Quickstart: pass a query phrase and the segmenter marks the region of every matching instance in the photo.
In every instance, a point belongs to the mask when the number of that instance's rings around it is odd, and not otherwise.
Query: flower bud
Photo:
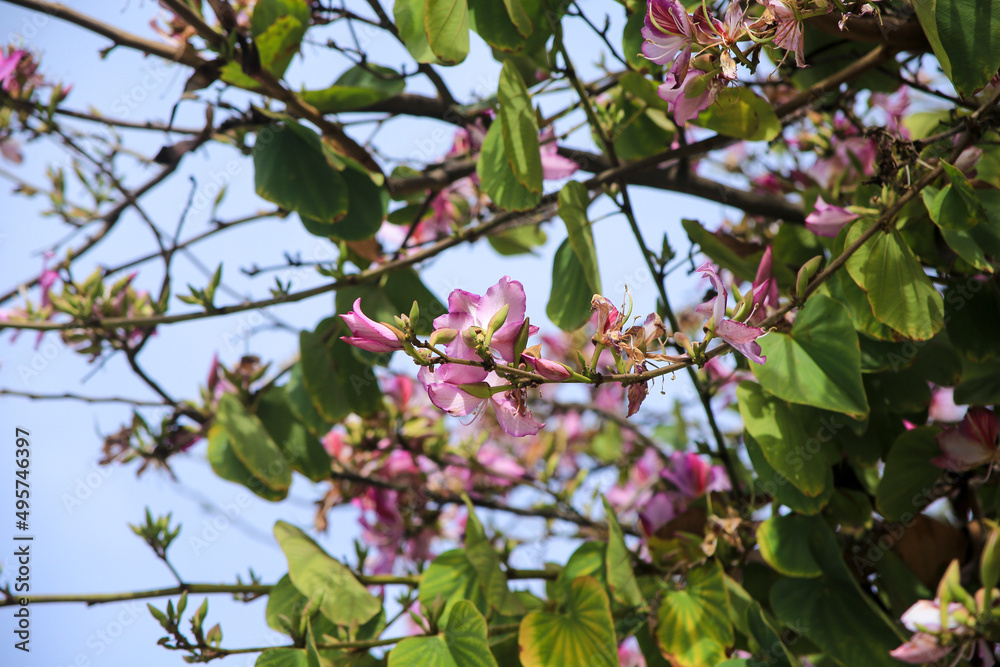
[[[509,311],[509,304],[504,304],[492,317],[488,325],[485,338],[487,345],[492,340],[492,336],[504,325]]]
[[[432,332],[429,338],[430,344],[434,346],[441,345],[446,345],[456,339],[458,335],[458,331],[450,328],[442,328]]]
[[[409,315],[409,320],[411,323],[419,321],[420,316],[420,312],[418,302],[414,299]]]
[[[805,297],[805,291],[809,283],[817,272],[823,260],[823,256],[815,256],[804,264],[800,269],[797,276],[795,290],[795,294],[796,298],[801,299]]]
[[[1000,580],[1000,526],[993,525],[991,530],[987,538],[981,555],[980,570],[980,577],[982,585],[988,593],[991,589],[995,588]]]
[[[520,365],[520,354],[526,349],[528,340],[530,333],[530,325],[529,318],[526,316],[515,340],[513,355],[513,362],[515,366]]]
[[[684,349],[689,355],[694,356],[694,352],[692,344],[688,336],[680,331],[673,334],[674,341]]]

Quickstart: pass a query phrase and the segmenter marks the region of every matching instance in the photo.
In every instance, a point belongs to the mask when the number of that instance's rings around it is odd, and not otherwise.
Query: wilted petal
[[[648,394],[648,387],[646,382],[638,382],[629,385],[627,391],[628,403],[627,418],[636,413]]]
[[[716,335],[729,344],[735,349],[752,361],[759,364],[765,364],[766,357],[761,355],[762,350],[756,340],[766,333],[763,329],[731,320],[723,320],[715,329]]]

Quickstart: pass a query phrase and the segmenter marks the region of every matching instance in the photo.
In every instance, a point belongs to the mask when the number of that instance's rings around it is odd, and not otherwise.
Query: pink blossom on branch
[[[674,61],[678,54],[685,52],[684,63],[688,60],[694,40],[694,25],[683,4],[678,0],[649,0],[644,26],[641,32],[644,39],[642,50],[644,57],[657,64],[666,65]]]
[[[710,308],[712,315],[710,323],[713,333],[756,364],[762,364],[766,363],[766,357],[761,354],[762,350],[756,340],[766,333],[762,328],[754,327],[731,319],[724,319],[726,312],[726,304],[728,297],[728,293],[722,280],[719,276],[716,268],[711,262],[707,262],[697,269],[703,276],[711,281],[717,293],[716,297],[702,304],[697,308],[701,313]]]
[[[682,494],[691,500],[712,492],[727,491],[731,489],[730,481],[723,467],[708,464],[698,455],[693,453],[673,452],[670,458],[670,465],[659,473],[661,477],[673,483]]]
[[[985,464],[991,464],[1000,460],[1000,439],[1000,420],[995,412],[984,407],[972,407],[958,426],[947,428],[937,436],[937,441],[942,453],[930,461],[935,465],[956,472],[968,471]]]
[[[361,310],[361,299],[357,298],[353,306],[353,310],[341,316],[351,330],[352,336],[340,337],[343,341],[365,350],[378,353],[390,352],[403,349],[402,343],[394,330],[384,323],[377,322],[369,318]]]
[[[566,178],[572,175],[579,169],[579,165],[574,161],[558,154],[558,146],[555,140],[554,128],[550,125],[543,130],[539,135],[541,163],[543,172],[543,179],[548,180],[558,180]]]
[[[820,195],[817,199],[813,212],[806,217],[805,224],[806,228],[819,236],[830,238],[835,238],[844,226],[860,217],[844,208],[826,203]]]
[[[658,87],[659,97],[668,103],[674,115],[675,122],[680,126],[697,117],[700,112],[706,109],[713,103],[724,86],[724,79],[717,74],[703,71],[690,66],[683,74],[679,81],[672,70],[666,75],[665,82]]]
[[[448,299],[449,312],[436,318],[433,324],[435,329],[453,329],[461,333],[475,326],[485,332],[493,318],[505,305],[509,309],[503,325],[494,334],[491,340],[491,346],[505,361],[513,363],[514,344],[525,318],[526,300],[523,284],[504,275],[496,285],[491,286],[482,297],[460,289],[453,290]],[[447,353],[455,357],[465,359],[475,359],[476,355],[460,334],[446,346]],[[531,326],[530,335],[537,333],[539,327]]]

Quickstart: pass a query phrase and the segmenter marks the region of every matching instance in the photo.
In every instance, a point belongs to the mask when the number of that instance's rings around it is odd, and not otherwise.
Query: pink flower
[[[760,262],[757,273],[753,282],[753,301],[754,309],[748,321],[756,324],[766,319],[767,308],[777,308],[779,304],[779,297],[777,281],[773,276],[772,246],[769,246],[765,251]]]
[[[567,178],[573,174],[579,169],[579,165],[574,161],[558,154],[558,147],[555,140],[554,128],[550,125],[539,134],[541,161],[544,180],[557,180]]]
[[[361,299],[357,298],[353,306],[353,310],[341,316],[347,324],[353,335],[349,337],[340,337],[343,341],[365,350],[378,353],[391,352],[397,350],[401,350],[403,346],[396,333],[387,325],[371,320],[361,310]]]
[[[20,150],[20,145],[17,140],[8,136],[0,136],[0,154],[6,159],[14,163],[19,164],[23,162],[23,156]]]
[[[684,511],[685,505],[682,499],[678,498],[677,494],[661,492],[653,496],[640,512],[639,518],[643,533],[648,536],[654,534],[664,525]]]
[[[804,54],[804,43],[802,23],[797,19],[794,12],[784,0],[766,0],[762,3],[766,6],[768,12],[776,25],[773,44],[795,54],[796,64],[799,67],[805,67]]]
[[[510,486],[514,483],[512,479],[524,478],[526,471],[513,457],[503,452],[495,443],[487,442],[480,447],[476,454],[476,461],[484,467],[489,484],[496,486]]]
[[[937,442],[943,454],[931,460],[934,465],[957,472],[968,471],[985,464],[991,464],[1000,458],[998,447],[998,437],[1000,437],[1000,420],[994,412],[984,407],[972,407],[968,412],[962,422],[956,427],[947,428],[937,436]]]
[[[955,404],[953,396],[954,389],[951,387],[937,387],[932,389],[931,400],[928,410],[928,414],[931,420],[938,422],[958,422],[963,418],[967,410],[964,406],[959,406]]]
[[[691,500],[711,492],[726,491],[731,488],[730,482],[724,468],[708,464],[699,455],[692,453],[675,452],[671,454],[670,467],[663,469],[660,473],[661,477],[673,483],[682,494]]]
[[[816,235],[829,238],[835,238],[842,228],[847,224],[861,217],[841,207],[825,203],[821,195],[817,200],[813,212],[806,217],[805,226]]]
[[[903,662],[914,664],[934,663],[951,653],[952,648],[940,646],[935,636],[924,633],[916,633],[908,641],[889,652],[892,657]]]
[[[938,633],[945,629],[957,635],[968,635],[970,631],[968,627],[960,623],[954,614],[964,606],[956,602],[948,605],[947,628],[942,628],[941,604],[936,600],[918,600],[902,616],[900,620],[907,629],[915,633],[908,641],[890,652],[893,657],[906,663],[917,664],[936,661],[951,653],[953,647],[941,646],[937,637],[933,633]]]
[[[418,373],[418,377],[424,385],[433,404],[454,416],[465,416],[485,409],[487,404],[492,406],[500,427],[508,434],[517,437],[536,434],[545,424],[535,421],[524,403],[523,390],[511,390],[492,393],[491,388],[510,386],[494,372],[487,372],[480,367],[457,364],[445,364],[435,370],[424,366]],[[478,385],[476,393],[489,393],[489,398],[473,395],[471,385]]]
[[[645,658],[641,651],[638,643],[635,637],[631,636],[623,641],[618,648],[619,663],[621,667],[648,667]]]
[[[700,313],[711,307],[712,316],[711,320],[715,335],[722,339],[736,350],[755,363],[762,364],[766,362],[766,357],[761,355],[762,351],[756,339],[766,334],[763,329],[732,320],[724,319],[728,294],[715,266],[709,262],[696,269],[711,281],[717,293],[716,297],[702,304],[698,308]]]
[[[706,109],[713,103],[724,84],[718,75],[704,72],[695,68],[689,68],[683,73],[682,78],[678,81],[673,71],[666,75],[665,82],[658,87],[659,97],[668,103],[674,115],[674,120],[678,125],[683,126],[690,120],[697,117],[700,112]]]
[[[645,40],[642,46],[643,56],[657,64],[666,65],[672,62],[682,51],[686,54],[683,58],[685,65],[690,56],[691,46],[694,42],[694,26],[682,3],[678,0],[649,0],[648,9],[641,34]]]
[[[10,81],[13,81],[13,76],[20,61],[27,53],[23,50],[13,50],[6,57],[0,58],[0,85],[2,85],[4,90],[10,91]]]
[[[460,289],[453,290],[448,299],[449,313],[440,316],[434,320],[434,329],[451,328],[461,333],[471,327],[476,327],[484,331],[488,328],[491,320],[505,304],[509,308],[505,322],[494,334],[491,341],[491,347],[503,360],[513,363],[513,349],[516,338],[524,321],[526,299],[523,285],[507,276],[503,276],[496,285],[490,287],[482,297]],[[464,359],[477,359],[476,352],[469,347],[460,334],[456,339],[447,345],[446,349],[450,355]],[[530,334],[537,333],[539,327],[531,326]]]

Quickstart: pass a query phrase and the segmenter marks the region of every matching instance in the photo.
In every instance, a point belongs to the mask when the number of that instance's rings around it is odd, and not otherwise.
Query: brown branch
[[[693,174],[681,175],[676,168],[665,168],[631,174],[624,178],[625,182],[631,185],[641,186],[687,194],[737,208],[749,214],[781,219],[787,222],[802,224],[806,217],[801,206],[779,197],[739,189]],[[605,156],[571,148],[559,147],[559,154],[577,162],[583,171],[599,173],[612,168],[610,161]]]
[[[194,68],[204,65],[205,61],[187,45],[183,48],[174,47],[137,36],[109,25],[95,18],[59,3],[42,0],[1,0],[8,3],[16,5],[58,18],[77,25],[87,30],[110,39],[117,45],[131,48]]]
[[[120,397],[93,397],[68,393],[58,394],[36,394],[6,389],[0,389],[0,395],[10,396],[24,398],[31,400],[75,400],[90,403],[121,403],[144,407],[167,407],[167,403],[160,401],[149,401]]]

